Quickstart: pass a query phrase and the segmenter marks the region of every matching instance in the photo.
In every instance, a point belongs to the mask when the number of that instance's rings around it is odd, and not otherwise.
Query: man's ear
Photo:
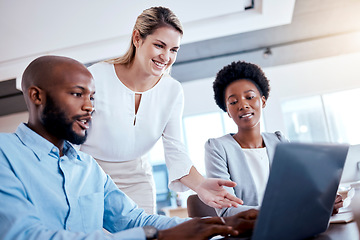
[[[133,43],[136,48],[139,47],[139,43],[141,39],[141,38],[140,34],[138,30],[134,30],[132,35],[132,39]]]
[[[34,103],[36,105],[40,105],[44,103],[45,99],[44,93],[43,90],[36,86],[32,86],[28,88],[28,94],[30,101]]]

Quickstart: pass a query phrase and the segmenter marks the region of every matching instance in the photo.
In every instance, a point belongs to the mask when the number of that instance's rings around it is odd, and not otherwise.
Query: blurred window
[[[282,110],[287,132],[286,133],[287,137],[292,141],[305,142],[329,142],[338,143],[359,144],[360,140],[359,136],[360,130],[360,111],[355,104],[357,102],[360,95],[360,89],[353,89],[355,90],[350,90],[297,99],[289,100],[282,103]]]

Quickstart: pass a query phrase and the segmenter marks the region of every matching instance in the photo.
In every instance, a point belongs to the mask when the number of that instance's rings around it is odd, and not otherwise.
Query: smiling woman
[[[208,177],[212,177],[233,180],[238,184],[233,188],[229,188],[229,192],[244,200],[246,204],[237,208],[227,208],[217,210],[219,215],[224,216],[234,215],[236,213],[260,206],[269,174],[273,155],[276,144],[282,141],[287,141],[280,132],[270,133],[261,133],[260,129],[262,110],[266,105],[270,90],[269,81],[262,71],[257,65],[240,61],[231,63],[219,71],[213,84],[215,99],[217,104],[234,122],[237,126],[237,132],[225,135],[218,138],[210,138],[205,145],[205,164]]]
[[[234,182],[217,179],[205,179],[194,167],[187,153],[181,137],[182,115],[184,100],[182,87],[180,83],[171,77],[168,73],[176,58],[183,32],[180,22],[172,11],[163,7],[153,7],[143,11],[138,17],[133,30],[130,47],[123,56],[95,64],[89,68],[95,80],[97,95],[95,102],[96,110],[93,116],[93,124],[86,142],[81,146],[81,150],[92,155],[100,165],[112,178],[119,188],[123,191],[148,213],[155,213],[155,187],[150,163],[144,157],[160,138],[162,138],[165,155],[165,159],[169,172],[170,188],[176,191],[183,191],[190,188],[197,192],[204,202],[214,207],[225,207],[238,205],[242,201],[229,194],[222,186],[233,186]]]

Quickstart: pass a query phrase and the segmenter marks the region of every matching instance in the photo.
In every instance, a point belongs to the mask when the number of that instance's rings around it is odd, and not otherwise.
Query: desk
[[[325,240],[360,240],[360,239],[356,223],[354,222],[349,222],[351,223],[346,223],[330,224],[329,228],[323,233],[315,237],[308,239]]]
[[[187,208],[179,207],[165,207],[160,210],[164,211],[165,215],[169,217],[174,217],[176,216],[182,218],[188,218]]]
[[[360,239],[356,223],[354,222],[350,222],[352,223],[346,223],[330,224],[329,228],[323,233],[317,236],[306,239],[309,240],[360,240]],[[252,238],[247,237],[245,238],[241,237],[237,238],[233,238],[229,237],[231,238],[215,238],[213,239],[240,240],[248,240]]]

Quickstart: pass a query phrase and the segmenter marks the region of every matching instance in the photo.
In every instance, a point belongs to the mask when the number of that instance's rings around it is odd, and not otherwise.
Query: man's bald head
[[[84,65],[77,61],[73,59],[65,57],[59,56],[53,56],[49,55],[40,57],[32,61],[25,70],[23,74],[22,81],[22,90],[25,96],[27,95],[27,89],[31,86],[37,86],[45,90],[54,85],[57,81],[61,81],[61,80],[68,70],[76,68],[81,71],[88,71]]]

